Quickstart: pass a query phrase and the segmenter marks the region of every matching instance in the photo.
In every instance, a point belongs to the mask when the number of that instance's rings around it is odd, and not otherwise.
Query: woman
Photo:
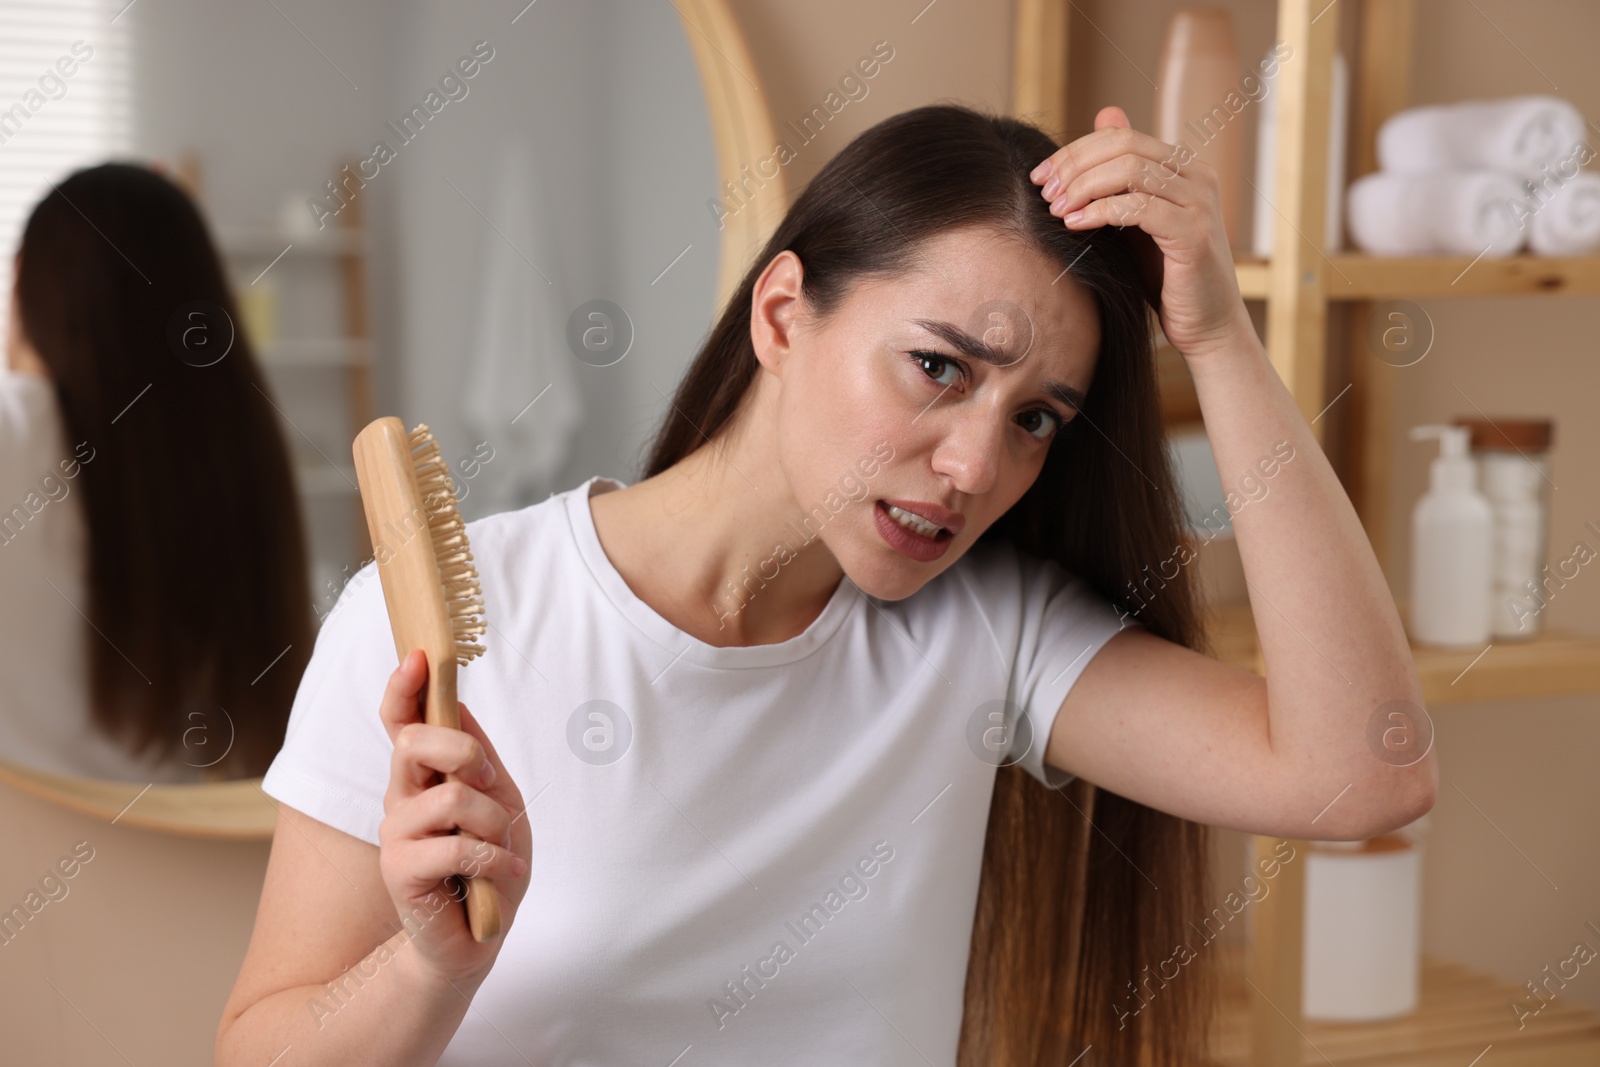
[[[1190,1062],[1212,1008],[1207,956],[1160,968],[1205,918],[1206,823],[1289,837],[1360,838],[1409,821],[1432,804],[1434,764],[1395,768],[1366,749],[1365,724],[1379,702],[1421,699],[1397,615],[1348,501],[1256,339],[1235,283],[1211,170],[1190,161],[1159,168],[1169,150],[1107,107],[1092,132],[1061,149],[1034,126],[942,105],[902,113],[866,131],[827,164],[788,211],[682,381],[638,485],[597,478],[534,507],[471,524],[491,629],[487,654],[462,671],[463,732],[420,725],[415,701],[427,667],[415,651],[396,669],[377,582],[349,591],[320,636],[283,749],[263,784],[282,806],[253,941],[218,1031],[218,1063],[262,1063],[292,1045],[297,1062],[478,1063],[1070,1063],[1092,1045],[1097,1063]],[[1255,613],[1275,685],[1202,655],[1189,572],[1150,577],[1184,533],[1157,409],[1146,298],[1191,366],[1225,478],[1286,440],[1299,456],[1275,472],[1274,496],[1238,516],[1238,537],[1253,586],[1284,614]],[[441,881],[457,873],[493,879],[510,926],[499,943],[475,943]],[[1161,192],[1124,193],[1144,173]]]
[[[68,176],[36,205],[21,236],[8,329],[8,373],[0,378],[0,528],[0,586],[8,609],[0,655],[0,758],[59,773],[120,780],[178,781],[261,775],[281,743],[290,705],[313,638],[307,565],[288,451],[248,340],[232,326],[240,321],[218,256],[197,208],[174,183],[142,166],[106,163]]]

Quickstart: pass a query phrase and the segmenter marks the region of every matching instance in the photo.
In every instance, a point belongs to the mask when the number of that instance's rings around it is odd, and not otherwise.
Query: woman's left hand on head
[[[1252,339],[1255,333],[1238,287],[1233,258],[1222,216],[1215,170],[1189,152],[1132,129],[1122,108],[1108,105],[1097,113],[1094,130],[1062,147],[1036,168],[1032,176],[1058,217],[1081,211],[1081,217],[1064,223],[1073,230],[1088,230],[1107,225],[1132,227],[1147,293],[1169,343],[1188,359],[1239,345],[1246,330]]]

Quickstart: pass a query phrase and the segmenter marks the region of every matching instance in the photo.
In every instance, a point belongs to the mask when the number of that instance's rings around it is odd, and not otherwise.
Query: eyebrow
[[[954,324],[930,319],[914,319],[914,324],[943,340],[971,359],[993,366],[1009,366],[1018,361],[983,341],[968,334]],[[1046,380],[1041,386],[1044,391],[1076,411],[1082,411],[1086,396],[1078,389],[1053,380]]]

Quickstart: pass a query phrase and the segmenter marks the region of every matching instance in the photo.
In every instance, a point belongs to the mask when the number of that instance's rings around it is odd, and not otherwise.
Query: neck
[[[833,595],[844,572],[829,549],[804,524],[805,513],[794,498],[778,459],[766,380],[716,445],[706,444],[655,477],[592,499],[596,528],[608,557],[637,595],[676,627],[715,646],[773,644],[800,634],[818,616]]]

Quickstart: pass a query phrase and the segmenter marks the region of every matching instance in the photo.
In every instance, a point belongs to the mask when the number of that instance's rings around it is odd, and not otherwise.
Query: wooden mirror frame
[[[84,778],[47,772],[0,760],[0,782],[51,803],[105,821],[176,834],[227,840],[270,840],[277,812],[273,801],[260,788],[261,778],[189,784],[152,784]]]
[[[722,309],[751,261],[760,250],[789,205],[788,185],[782,165],[771,179],[759,173],[758,161],[771,155],[778,144],[768,98],[747,43],[727,0],[678,0],[674,3],[699,70],[713,132],[720,190],[739,186],[741,178],[753,178],[757,187],[745,206],[732,215],[722,230],[721,256],[714,315]]]

